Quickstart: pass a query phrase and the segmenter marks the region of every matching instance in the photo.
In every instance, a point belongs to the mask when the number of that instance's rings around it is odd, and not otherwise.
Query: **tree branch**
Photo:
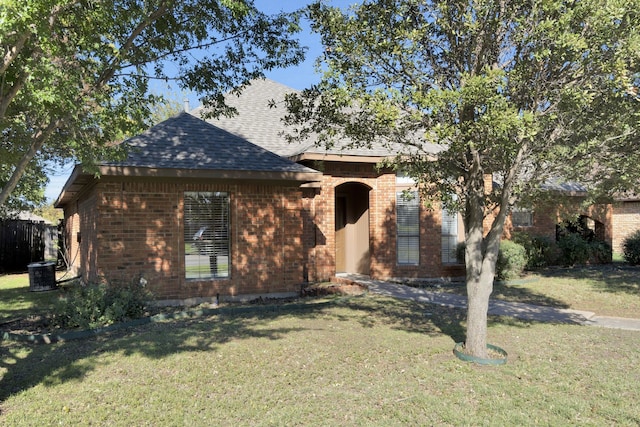
[[[158,8],[145,19],[137,25],[135,29],[129,35],[123,44],[118,55],[115,56],[110,64],[105,69],[94,83],[93,89],[98,90],[106,84],[114,75],[117,69],[119,69],[124,58],[119,54],[124,53],[132,50],[136,38],[148,27],[159,18],[166,14],[169,10],[167,3],[163,2]]]
[[[7,93],[3,93],[4,81],[4,75],[3,78],[2,87],[0,90],[0,119],[4,117],[7,110],[11,102],[17,95],[24,85],[29,75],[28,73],[22,73],[18,79],[11,87]]]
[[[0,74],[4,74],[23,48],[29,38],[32,34],[31,31],[22,32],[12,47],[8,47],[7,51],[4,56],[3,61],[0,67]]]
[[[57,119],[51,119],[50,123],[43,129],[42,128],[34,134],[32,141],[27,151],[22,156],[20,160],[15,166],[9,179],[0,192],[0,206],[5,204],[9,196],[14,190],[27,168],[29,164],[33,159],[39,150],[41,150],[44,144],[57,128],[58,129],[65,119],[59,118]]]

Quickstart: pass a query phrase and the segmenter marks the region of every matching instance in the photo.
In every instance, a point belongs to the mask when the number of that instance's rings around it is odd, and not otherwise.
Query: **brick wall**
[[[614,253],[623,254],[623,245],[625,238],[640,229],[640,201],[622,201],[624,202],[619,202],[612,206],[613,216],[612,232],[613,248]]]
[[[374,165],[340,162],[325,162],[319,165],[325,173],[318,188],[304,188],[249,184],[210,183],[183,180],[167,181],[103,177],[80,197],[65,207],[68,253],[73,262],[72,270],[82,273],[86,281],[107,280],[111,282],[130,283],[144,277],[157,299],[175,299],[299,291],[301,283],[328,280],[336,273],[336,254],[335,225],[336,191],[343,184],[354,183],[357,190],[368,194],[369,213],[369,272],[373,278],[406,277],[446,277],[464,275],[464,266],[441,264],[441,209],[436,205],[432,211],[420,205],[420,265],[398,265],[396,250],[396,192],[400,190],[393,171],[377,169]],[[183,196],[186,191],[227,191],[230,196],[231,261],[229,278],[218,280],[185,280]],[[603,223],[602,236],[617,244],[640,223],[640,202],[617,205],[613,222],[611,206],[595,206],[581,212]],[[553,238],[560,213],[558,208],[538,207],[534,214],[534,225],[521,231]],[[508,222],[505,233],[506,238],[514,230]]]
[[[74,266],[89,281],[106,280],[112,283],[130,283],[144,277],[157,299],[184,299],[194,297],[297,291],[304,280],[305,254],[301,249],[305,234],[301,192],[299,188],[251,185],[240,185],[124,180],[102,177],[92,190],[66,207],[67,232],[73,235],[79,227],[82,238],[80,244],[75,244],[71,250],[79,253]],[[230,278],[221,280],[185,280],[184,275],[184,254],[183,195],[185,191],[222,191],[230,193],[231,213],[231,255]],[[77,213],[72,206],[78,206]]]
[[[370,275],[375,278],[404,277],[441,277],[460,276],[464,274],[464,267],[457,265],[442,265],[441,260],[441,209],[430,210],[421,205],[420,220],[421,224],[420,239],[420,265],[401,265],[397,264],[396,243],[396,212],[395,208],[397,187],[395,172],[390,170],[378,170],[375,165],[340,162],[325,162],[321,165],[314,164],[310,166],[322,169],[324,174],[320,189],[316,191],[315,197],[307,201],[308,206],[312,206],[312,214],[316,227],[316,246],[313,251],[315,264],[311,263],[310,281],[327,280],[336,273],[335,266],[336,243],[335,238],[335,189],[345,183],[358,183],[369,188]]]
[[[567,219],[574,219],[580,216],[585,216],[592,219],[596,222],[595,227],[596,238],[609,244],[612,245],[614,241],[614,222],[612,205],[604,204],[593,205],[586,208],[582,206],[582,199],[578,198],[563,198],[554,203],[548,202],[539,204],[533,211],[533,222],[532,226],[524,227],[514,227],[508,217],[506,222],[504,237],[509,239],[513,232],[524,232],[533,236],[543,236],[555,241],[556,236],[556,226],[560,223]]]

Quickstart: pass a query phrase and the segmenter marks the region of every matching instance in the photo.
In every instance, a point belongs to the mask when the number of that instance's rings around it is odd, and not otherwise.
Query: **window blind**
[[[208,279],[225,278],[229,276],[230,251],[229,224],[229,194],[222,192],[184,192],[184,230],[185,252],[185,278],[190,279]]]
[[[419,248],[420,244],[419,231],[419,198],[417,192],[411,192],[408,196],[402,192],[396,193],[396,209],[397,237],[396,241],[397,247],[397,262],[400,264],[419,264]]]
[[[448,264],[453,263],[457,263],[456,252],[458,241],[458,216],[457,212],[452,212],[443,208],[442,213],[442,221],[441,234],[442,238],[441,245],[442,263]]]

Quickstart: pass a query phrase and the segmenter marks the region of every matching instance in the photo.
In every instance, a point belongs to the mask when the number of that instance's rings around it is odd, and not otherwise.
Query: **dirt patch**
[[[7,320],[0,323],[0,334],[7,332],[26,335],[46,333],[52,329],[52,325],[50,319],[44,316],[38,315],[34,315],[23,318],[19,318]]]
[[[312,285],[303,289],[301,293],[301,297],[313,297],[331,295],[360,295],[366,292],[368,290],[365,286],[355,283],[322,283]]]

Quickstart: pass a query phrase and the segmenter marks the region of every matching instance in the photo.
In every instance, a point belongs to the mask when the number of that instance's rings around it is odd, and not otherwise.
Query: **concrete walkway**
[[[507,316],[526,320],[575,324],[620,329],[640,331],[640,319],[634,319],[599,316],[592,312],[534,305],[522,303],[508,302],[497,300],[490,300],[489,309],[489,315]],[[420,302],[455,308],[467,309],[467,297],[443,292],[436,292],[395,283],[371,279],[367,276],[347,274],[341,274],[336,277],[349,280],[367,286],[370,292],[399,299],[410,299]]]

